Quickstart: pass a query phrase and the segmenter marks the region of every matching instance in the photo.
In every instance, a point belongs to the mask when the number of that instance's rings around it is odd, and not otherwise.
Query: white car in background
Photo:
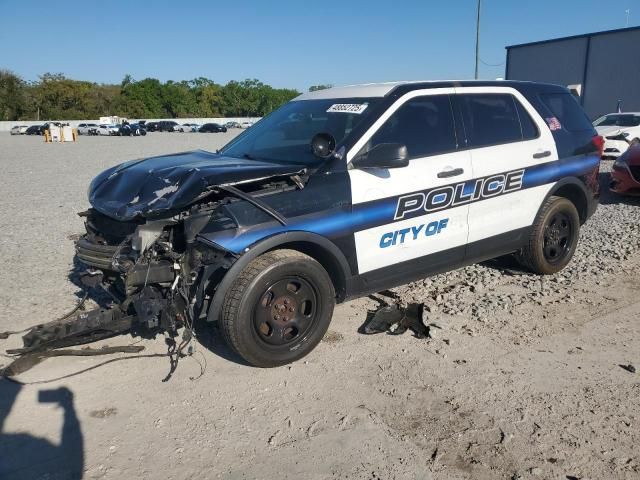
[[[119,134],[119,126],[110,124],[111,125],[100,125],[97,129],[98,135],[103,136],[115,136]]]
[[[249,128],[254,125],[254,122],[248,121],[246,121],[241,123],[241,128],[245,129]]]
[[[195,123],[185,123],[181,125],[177,125],[174,127],[174,131],[179,132],[197,132],[199,127],[199,125]]]
[[[93,123],[80,123],[77,128],[78,132],[78,135],[89,135],[93,134],[92,130],[94,131],[98,129],[100,125]]]
[[[11,135],[21,135],[25,134],[27,129],[28,129],[28,126],[24,125],[19,125],[12,127],[10,131]]]
[[[617,158],[626,151],[630,144],[640,144],[640,112],[628,112],[623,113],[613,113],[602,116],[593,122],[595,129],[605,140],[603,154],[604,159],[613,159]]]

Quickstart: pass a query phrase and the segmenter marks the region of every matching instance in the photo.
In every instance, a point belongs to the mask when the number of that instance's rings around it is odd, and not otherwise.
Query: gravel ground
[[[640,309],[639,288],[640,202],[614,196],[604,191],[601,207],[583,229],[575,260],[561,273],[544,278],[524,273],[508,258],[462,269],[395,289],[401,301],[426,303],[433,339],[419,340],[409,334],[365,336],[356,331],[378,304],[374,296],[338,306],[328,336],[304,362],[266,371],[241,365],[211,330],[193,358],[183,360],[171,381],[162,382],[170,367],[164,358],[121,361],[52,383],[20,387],[0,381],[0,472],[4,461],[14,470],[7,478],[73,478],[69,472],[77,468],[89,479],[151,478],[222,478],[505,479],[549,478],[572,479],[640,479],[639,377],[619,365],[640,364]],[[80,291],[68,278],[73,266],[73,239],[84,229],[76,213],[87,207],[85,192],[90,179],[102,169],[131,158],[201,148],[212,150],[224,144],[233,134],[156,134],[141,138],[82,137],[78,144],[45,145],[40,138],[0,136],[0,161],[4,168],[0,204],[0,247],[4,268],[0,281],[0,330],[23,328],[62,314],[73,306]],[[25,381],[50,379],[96,365],[105,358],[50,359],[24,376]],[[162,339],[140,341],[150,353],[165,351]],[[139,342],[123,336],[102,344],[118,345]],[[605,186],[609,163],[602,164],[601,184]],[[196,380],[201,368],[194,358],[207,367],[204,375]]]

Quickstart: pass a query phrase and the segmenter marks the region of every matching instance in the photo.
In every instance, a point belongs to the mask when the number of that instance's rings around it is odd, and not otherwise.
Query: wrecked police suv
[[[83,213],[87,232],[77,243],[77,257],[86,268],[81,277],[86,286],[104,286],[118,303],[92,322],[113,333],[138,328],[173,332],[200,319],[217,322],[228,344],[251,365],[268,367],[290,363],[309,353],[326,333],[335,303],[514,251],[525,267],[542,274],[556,273],[570,261],[578,241],[579,228],[597,208],[598,172],[602,141],[570,93],[558,86],[502,81],[498,82],[417,82],[340,87],[301,95],[238,136],[218,152],[193,151],[131,161],[105,171],[93,179],[88,192],[91,208]]]

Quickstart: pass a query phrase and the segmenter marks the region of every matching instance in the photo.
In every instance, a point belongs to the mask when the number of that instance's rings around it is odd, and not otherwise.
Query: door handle
[[[438,178],[446,178],[460,175],[464,173],[464,169],[460,168],[456,168],[456,169],[447,170],[439,172],[437,175]]]
[[[533,158],[538,159],[547,157],[551,155],[551,153],[548,149],[547,151],[537,152],[533,154]]]

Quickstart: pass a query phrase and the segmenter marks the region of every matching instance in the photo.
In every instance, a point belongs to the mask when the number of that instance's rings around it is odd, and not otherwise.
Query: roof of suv
[[[344,86],[304,93],[293,100],[307,100],[341,98],[378,97],[383,97],[392,92],[401,89],[407,91],[419,89],[447,88],[458,87],[485,86],[504,87],[512,87],[519,90],[526,89],[535,88],[539,90],[567,90],[563,86],[535,82],[519,81],[506,81],[500,80],[492,81],[476,80],[450,81],[409,81],[377,83]]]

